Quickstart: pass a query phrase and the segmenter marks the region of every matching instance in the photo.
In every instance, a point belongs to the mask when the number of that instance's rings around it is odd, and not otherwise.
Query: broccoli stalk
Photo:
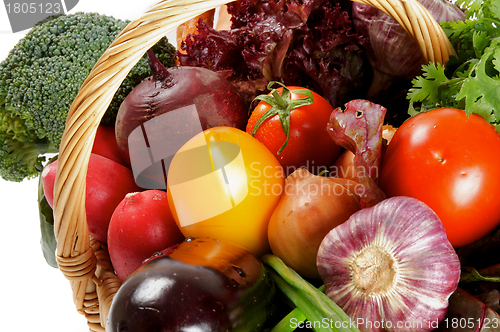
[[[94,13],[78,13],[74,14],[58,16],[35,26],[28,33],[10,52],[6,59],[0,63],[0,176],[6,180],[15,181],[36,177],[42,168],[44,160],[43,154],[50,152],[57,152],[65,126],[68,111],[82,84],[101,55],[129,22]],[[103,119],[103,123],[113,124],[121,102],[134,87],[151,74],[146,56],[130,72],[115,95]],[[170,67],[175,64],[175,47],[164,38],[152,48],[165,66]]]
[[[43,163],[46,159],[44,155],[50,153],[57,153],[58,149],[50,142],[39,142],[26,141],[6,140],[2,143],[0,143],[0,176],[6,180],[19,182],[26,178],[30,178],[36,176],[43,168]]]

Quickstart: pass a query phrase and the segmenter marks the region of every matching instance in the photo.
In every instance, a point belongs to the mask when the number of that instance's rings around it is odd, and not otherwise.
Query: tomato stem
[[[287,105],[285,101],[279,94],[275,88],[272,92],[271,92],[277,103],[279,107],[281,107],[285,108]]]
[[[270,109],[265,112],[256,122],[252,131],[252,136],[255,136],[256,133],[261,124],[266,120],[277,115],[280,120],[281,126],[286,136],[286,140],[285,141],[278,151],[278,156],[288,144],[290,133],[290,115],[292,111],[300,107],[312,104],[314,101],[312,92],[307,89],[298,89],[293,91],[294,94],[303,95],[306,97],[291,100],[292,95],[290,90],[283,84],[279,82],[272,81],[268,85],[267,89],[271,90],[270,94],[257,96],[254,100],[264,101],[270,105]],[[279,84],[282,88],[280,96],[278,89],[272,89],[273,84]]]

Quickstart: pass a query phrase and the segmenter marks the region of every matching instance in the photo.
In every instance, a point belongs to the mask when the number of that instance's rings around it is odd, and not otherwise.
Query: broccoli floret
[[[53,18],[35,26],[28,33],[10,52],[6,59],[0,63],[0,176],[6,180],[17,181],[37,176],[44,160],[43,154],[50,151],[58,151],[68,111],[82,84],[99,58],[120,32],[130,22],[95,13],[77,13]],[[146,55],[131,71],[119,89],[107,110],[102,122],[107,124],[114,123],[118,109],[122,101],[134,87],[151,74]],[[175,64],[175,47],[164,38],[152,48],[165,66],[170,67]]]

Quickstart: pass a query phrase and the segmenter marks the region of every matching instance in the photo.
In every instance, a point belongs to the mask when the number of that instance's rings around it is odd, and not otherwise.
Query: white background
[[[83,332],[88,330],[85,318],[77,313],[73,303],[70,284],[60,271],[47,265],[43,257],[40,245],[40,233],[37,203],[37,179],[19,183],[3,181],[0,177],[0,282],[1,288],[0,313],[3,329],[15,327],[17,331]],[[155,3],[155,0],[136,1],[104,0],[81,0],[69,13],[80,11],[87,12],[95,12],[113,16],[117,18],[133,20]],[[27,31],[12,34],[5,7],[3,5],[0,9],[0,61],[4,60],[17,41],[25,35]]]

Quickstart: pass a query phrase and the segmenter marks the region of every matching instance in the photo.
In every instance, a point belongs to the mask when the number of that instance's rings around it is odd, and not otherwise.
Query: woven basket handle
[[[351,0],[363,4],[370,5],[379,9],[399,23],[417,42],[426,61],[437,62],[443,64],[447,62],[451,55],[455,55],[455,51],[449,40],[440,26],[427,9],[416,0]]]
[[[73,298],[77,310],[86,316],[92,331],[103,331],[112,297],[120,285],[114,274],[105,250],[99,250],[102,246],[89,236],[86,220],[85,203],[85,183],[89,159],[98,126],[115,93],[129,72],[150,48],[179,25],[209,10],[233,1],[231,0],[161,0],[140,17],[129,24],[117,37],[100,58],[83,84],[69,111],[59,150],[58,165],[54,190],[54,230],[57,241],[56,258],[60,269],[70,282],[73,292]]]
[[[54,201],[55,233],[57,241],[56,256],[60,270],[71,282],[74,300],[77,310],[86,315],[91,331],[104,331],[107,314],[113,296],[119,286],[106,253],[94,239],[90,239],[86,221],[85,202],[85,183],[89,159],[97,128],[116,91],[132,68],[153,45],[179,25],[209,10],[233,1],[234,0],[161,0],[140,17],[129,24],[117,37],[98,61],[85,81],[70,108],[60,147],[54,193]],[[445,62],[453,50],[442,30],[425,8],[414,0],[355,0],[379,8],[394,18],[417,40],[426,58],[431,61]]]

